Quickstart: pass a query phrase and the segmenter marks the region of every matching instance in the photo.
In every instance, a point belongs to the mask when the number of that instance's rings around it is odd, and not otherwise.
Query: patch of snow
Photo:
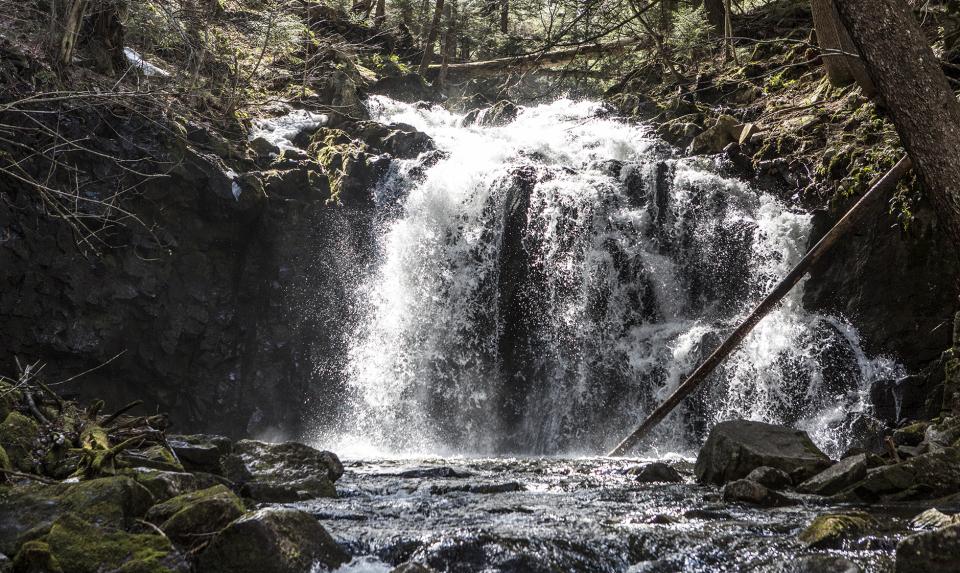
[[[144,60],[140,53],[129,47],[124,47],[124,53],[128,62],[134,67],[140,70],[143,75],[149,77],[168,77],[170,73]]]

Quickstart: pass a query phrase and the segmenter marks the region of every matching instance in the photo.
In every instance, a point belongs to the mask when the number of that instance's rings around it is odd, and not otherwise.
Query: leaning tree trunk
[[[501,33],[505,34],[508,32],[509,16],[509,9],[510,5],[509,0],[501,0],[500,11],[500,29]]]
[[[386,18],[385,7],[385,0],[377,0],[374,18],[374,23],[376,28],[381,28],[384,23]]]
[[[827,75],[833,87],[841,87],[856,82],[868,97],[875,93],[875,89],[862,60],[857,57],[858,51],[846,28],[840,19],[834,0],[811,0],[811,7],[815,31],[818,43],[823,53],[822,57]]]
[[[436,43],[440,25],[441,18],[444,7],[444,0],[436,0],[433,16],[424,46],[423,55],[419,71],[421,75],[426,75],[434,54],[434,44]]]
[[[885,104],[905,148],[913,160],[915,170],[924,186],[924,191],[935,207],[942,230],[954,242],[954,254],[960,261],[960,106],[927,39],[918,24],[907,3],[902,0],[838,0],[837,5],[840,16],[864,60],[870,76]]]

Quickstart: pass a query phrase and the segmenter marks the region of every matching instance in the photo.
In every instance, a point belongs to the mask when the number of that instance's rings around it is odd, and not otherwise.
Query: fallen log
[[[603,55],[621,53],[639,45],[641,41],[634,39],[625,39],[614,41],[589,44],[568,48],[511,57],[500,58],[489,60],[455,64],[451,63],[447,64],[447,74],[476,75],[490,75],[500,73],[507,69],[520,72],[526,71],[536,68],[548,68],[568,64],[578,57],[592,55]],[[428,67],[430,72],[439,72],[444,64],[432,64]]]
[[[905,155],[897,164],[875,182],[867,192],[826,234],[702,364],[659,406],[628,436],[607,455],[612,456],[622,456],[636,445],[686,397],[694,391],[733,351],[763,318],[776,307],[816,262],[820,260],[846,233],[860,222],[868,211],[867,207],[881,196],[894,188],[899,181],[912,168],[912,160]]]

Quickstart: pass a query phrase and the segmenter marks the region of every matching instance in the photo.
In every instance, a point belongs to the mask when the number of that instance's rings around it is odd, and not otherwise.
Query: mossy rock
[[[133,453],[124,453],[118,458],[125,466],[148,468],[167,471],[178,472],[185,472],[184,467],[173,453],[167,448],[161,445],[154,445],[144,450]]]
[[[897,445],[916,446],[920,444],[924,439],[926,430],[929,425],[929,422],[918,422],[893,431],[893,440]]]
[[[15,385],[5,381],[0,381],[0,420],[4,420],[15,408],[22,398],[22,391],[17,389]]]
[[[302,511],[286,508],[267,508],[248,514],[232,522],[215,537],[199,557],[198,570],[208,573],[298,573],[309,570],[335,570],[350,558],[314,517]]]
[[[33,419],[18,412],[14,411],[8,414],[0,425],[0,444],[5,450],[13,467],[22,471],[29,472],[33,470],[34,464],[32,457],[32,451],[39,432],[39,426]]]
[[[199,489],[199,481],[194,474],[185,472],[174,472],[146,469],[138,471],[127,470],[129,475],[150,492],[158,503],[166,501],[174,497]]]
[[[16,555],[13,564],[13,570],[17,573],[62,573],[63,569],[52,553],[49,545],[46,541],[34,540],[24,544]]]
[[[72,573],[98,573],[102,571],[115,571],[127,573],[167,573],[188,571],[187,565],[182,556],[177,553],[168,539],[158,534],[137,534],[116,530],[100,529],[91,523],[71,514],[67,514],[55,522],[45,540],[53,557],[64,571]]]
[[[210,488],[181,495],[154,506],[147,512],[146,520],[159,526],[167,536],[177,542],[190,544],[191,542],[204,541],[203,537],[194,537],[217,532],[228,524],[242,515],[245,509],[242,500],[225,486],[218,485]]]
[[[31,484],[26,486],[6,487],[0,488],[0,553],[12,556],[16,554],[21,545],[28,541],[39,538],[46,534],[52,524],[64,511],[59,496],[66,487],[60,485],[52,486],[37,484]]]
[[[808,548],[821,549],[842,549],[845,545],[877,528],[879,525],[873,517],[865,513],[856,512],[847,514],[830,514],[818,516],[799,536],[799,540]]]
[[[113,476],[86,481],[71,485],[60,498],[65,508],[75,513],[80,517],[99,525],[128,526],[137,518],[144,515],[155,501],[149,490],[128,476]]]

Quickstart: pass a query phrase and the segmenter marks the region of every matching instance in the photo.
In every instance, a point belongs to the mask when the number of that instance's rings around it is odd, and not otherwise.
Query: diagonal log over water
[[[912,167],[912,160],[905,155],[897,164],[875,182],[864,196],[842,217],[769,294],[700,366],[659,406],[647,417],[639,427],[610,452],[608,456],[622,456],[634,447],[685,398],[692,393],[743,340],[764,317],[776,307],[816,262],[820,260],[845,234],[859,223],[868,211],[869,204],[894,188],[899,181]]]

